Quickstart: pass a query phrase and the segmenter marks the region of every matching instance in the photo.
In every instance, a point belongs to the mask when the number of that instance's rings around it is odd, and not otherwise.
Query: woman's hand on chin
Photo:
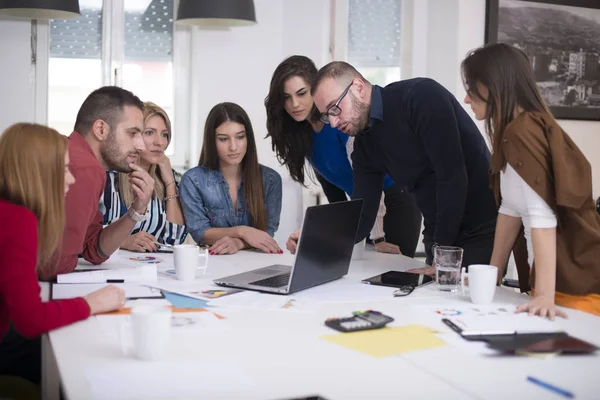
[[[165,184],[169,184],[170,182],[174,182],[174,175],[172,169],[171,163],[169,158],[164,153],[157,164],[159,168],[160,172],[161,178]]]

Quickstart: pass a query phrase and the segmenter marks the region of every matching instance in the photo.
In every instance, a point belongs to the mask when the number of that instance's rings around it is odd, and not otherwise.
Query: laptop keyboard
[[[252,282],[249,283],[252,285],[277,288],[288,285],[291,273],[286,273],[284,274],[276,275],[271,277]]]

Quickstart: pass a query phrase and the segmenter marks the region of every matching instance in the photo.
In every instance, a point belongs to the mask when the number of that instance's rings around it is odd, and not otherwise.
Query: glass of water
[[[440,246],[436,245],[433,249],[434,255],[433,265],[435,266],[436,272],[436,282],[440,291],[455,292],[457,291],[460,285],[460,274],[463,256],[463,249],[459,247],[447,246]]]

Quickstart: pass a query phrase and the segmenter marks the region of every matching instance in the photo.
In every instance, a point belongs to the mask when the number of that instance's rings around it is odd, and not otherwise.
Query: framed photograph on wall
[[[600,0],[487,0],[486,31],[486,42],[503,42],[522,49],[528,56],[533,68],[538,86],[543,96],[556,118],[565,119],[600,120]]]

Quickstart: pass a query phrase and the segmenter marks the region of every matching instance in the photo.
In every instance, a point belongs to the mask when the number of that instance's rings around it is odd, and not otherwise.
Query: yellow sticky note
[[[378,329],[322,336],[322,338],[330,342],[376,357],[384,357],[414,351],[444,346],[446,343],[434,335],[433,330],[427,327],[418,325],[408,325],[397,327],[389,327]]]

